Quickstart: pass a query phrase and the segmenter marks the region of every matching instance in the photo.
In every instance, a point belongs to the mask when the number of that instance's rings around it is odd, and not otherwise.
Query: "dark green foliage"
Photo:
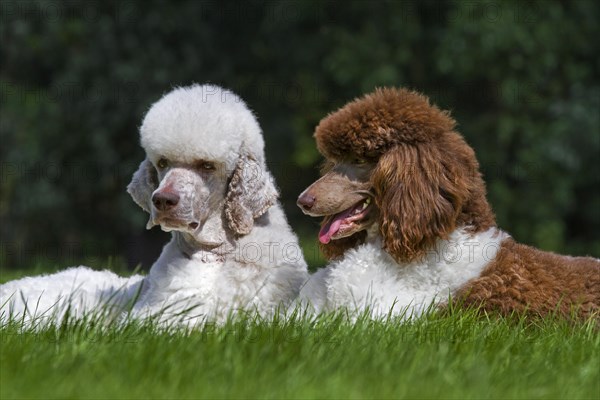
[[[462,133],[475,148],[488,182],[489,196],[501,226],[523,242],[562,252],[600,256],[600,116],[600,33],[598,27],[600,4],[593,0],[491,2],[389,1],[291,2],[149,1],[64,2],[61,1],[2,1],[0,32],[0,268],[22,267],[50,259],[59,264],[85,262],[94,265],[94,257],[126,255],[132,265],[142,258],[130,249],[139,245],[146,218],[123,191],[143,154],[137,143],[137,128],[147,107],[173,86],[210,81],[236,90],[257,114],[266,135],[268,159],[279,186],[292,225],[300,234],[315,237],[317,222],[301,215],[294,205],[297,194],[316,177],[320,159],[311,136],[315,124],[326,114],[356,96],[382,85],[410,86],[429,95],[441,106],[452,110]],[[306,255],[312,265],[321,262],[314,254]],[[155,253],[161,249],[156,246],[141,253]]]

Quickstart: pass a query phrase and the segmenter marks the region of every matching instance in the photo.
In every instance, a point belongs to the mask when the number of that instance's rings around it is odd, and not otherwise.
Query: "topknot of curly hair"
[[[317,127],[314,134],[319,151],[328,158],[346,158],[350,156],[366,159],[375,159],[392,147],[400,143],[428,142],[434,140],[445,132],[453,131],[456,123],[447,111],[443,111],[430,103],[428,98],[416,92],[405,89],[391,88],[380,88],[374,92],[351,102],[324,118]]]

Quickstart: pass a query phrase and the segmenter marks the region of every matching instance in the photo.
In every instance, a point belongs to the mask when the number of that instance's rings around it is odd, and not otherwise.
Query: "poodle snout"
[[[302,193],[301,194],[297,201],[297,206],[304,210],[308,211],[312,208],[316,201],[316,197],[308,192],[306,191]]]
[[[179,203],[180,197],[177,193],[170,191],[164,190],[166,191],[159,191],[154,193],[152,197],[152,202],[155,208],[160,211],[168,211],[175,207]]]

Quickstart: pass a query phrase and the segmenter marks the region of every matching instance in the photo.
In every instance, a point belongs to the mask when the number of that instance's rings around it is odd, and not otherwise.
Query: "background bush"
[[[167,235],[156,230],[144,232],[145,216],[123,190],[144,154],[138,144],[137,128],[146,109],[172,86],[209,82],[229,87],[242,96],[258,116],[266,137],[268,159],[292,226],[308,243],[315,241],[318,222],[302,215],[294,205],[297,194],[317,177],[320,159],[311,136],[314,127],[323,116],[355,97],[384,85],[405,86],[424,92],[443,108],[451,109],[461,131],[476,150],[488,184],[489,196],[501,226],[517,239],[549,250],[600,256],[600,194],[599,189],[600,111],[600,3],[593,0],[561,1],[283,1],[222,2],[216,1],[66,1],[5,1],[1,2],[0,49],[0,268],[25,268],[42,261],[62,266],[82,262],[101,268],[109,257],[148,267],[159,251]],[[310,250],[306,256],[313,265],[319,261]]]

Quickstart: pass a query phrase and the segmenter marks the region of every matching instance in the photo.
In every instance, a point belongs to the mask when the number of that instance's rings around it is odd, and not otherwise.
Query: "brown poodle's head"
[[[485,197],[485,187],[474,152],[454,129],[456,124],[449,114],[430,104],[426,96],[404,89],[384,88],[353,101],[323,119],[314,131],[318,149],[326,158],[323,176],[300,195],[297,203],[306,214],[324,217],[319,237],[324,254],[331,259],[340,256],[347,249],[365,241],[367,229],[375,223],[384,243],[384,247],[397,261],[411,261],[422,257],[439,238],[446,238],[456,227],[464,227],[473,232],[487,229],[495,224],[494,217]]]

